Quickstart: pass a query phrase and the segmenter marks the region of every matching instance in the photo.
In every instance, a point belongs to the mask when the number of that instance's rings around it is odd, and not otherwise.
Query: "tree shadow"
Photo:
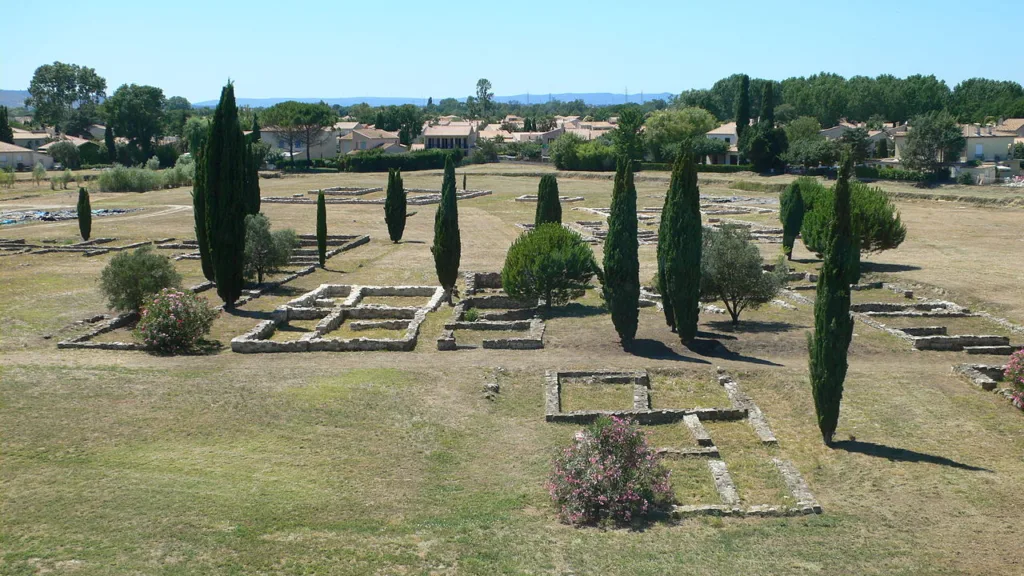
[[[649,359],[670,360],[702,364],[710,364],[710,362],[702,359],[687,357],[680,354],[662,342],[657,340],[649,339],[635,339],[630,346],[627,352],[635,356]]]
[[[267,320],[272,319],[272,312],[268,311],[247,310],[241,309],[238,306],[230,309],[226,308],[223,309],[224,313],[243,318],[251,318],[263,320]]]
[[[937,456],[906,449],[891,447],[875,443],[855,440],[833,442],[831,447],[853,453],[857,453],[875,457],[879,457],[898,462],[925,463],[934,464],[972,471],[980,471],[993,472],[991,470],[958,462],[941,456]]]
[[[900,264],[873,262],[867,261],[861,261],[861,270],[864,272],[893,273],[898,272],[905,272],[921,270],[919,266]]]
[[[730,321],[712,321],[707,323],[709,327],[717,331],[737,333],[778,333],[787,332],[797,328],[797,326],[789,322],[767,321],[741,321],[737,325],[733,325]]]
[[[777,366],[782,366],[782,365],[771,361],[741,354],[730,350],[717,339],[696,339],[687,346],[690,350],[702,356],[738,362],[743,362],[760,365]]]
[[[398,244],[426,244],[426,242],[421,240],[403,240]]]
[[[553,306],[550,310],[545,312],[542,306],[541,310],[547,319],[560,318],[580,318],[603,315],[607,313],[605,307],[578,303],[579,302],[573,302],[563,306]]]

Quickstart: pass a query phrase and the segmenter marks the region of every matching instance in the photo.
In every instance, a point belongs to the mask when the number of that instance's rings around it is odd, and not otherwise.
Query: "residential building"
[[[49,149],[59,142],[68,141],[74,144],[80,150],[80,159],[82,164],[91,164],[105,162],[102,156],[99,143],[94,141],[78,137],[65,135],[41,146],[36,151],[36,158],[39,159],[44,155],[49,159]],[[44,163],[44,166],[48,165]]]
[[[332,128],[338,137],[347,135],[349,133],[354,130],[367,127],[357,121],[342,120],[334,124]]]
[[[384,149],[385,153],[402,153],[407,151],[400,143],[399,134],[378,129],[356,128],[344,135],[337,137],[337,146],[340,154],[348,154],[380,148]]]
[[[996,128],[1001,131],[1014,132],[1018,138],[1024,138],[1024,118],[1009,118],[1003,120]]]
[[[522,142],[531,141],[539,143],[544,147],[548,146],[565,132],[565,128],[557,128],[544,132],[518,132],[512,133],[512,140],[516,142]]]
[[[835,140],[840,138],[847,132],[851,130],[865,127],[862,125],[858,125],[846,122],[841,122],[836,126],[821,130],[820,133],[828,140]],[[889,138],[889,134],[884,130],[868,130],[869,153],[872,153],[880,140]]]
[[[735,122],[728,122],[706,133],[706,137],[714,139],[723,140],[729,147],[725,154],[708,155],[706,162],[710,164],[720,164],[739,165],[738,136]]]
[[[478,140],[493,140],[500,137],[505,141],[513,141],[513,132],[501,129],[500,126],[491,124],[478,132]]]
[[[103,140],[105,136],[106,125],[92,124],[86,128],[86,130],[92,139],[99,140]]]
[[[294,149],[294,160],[306,160],[308,146],[309,150],[309,157],[313,159],[334,158],[339,154],[338,143],[339,131],[332,127],[323,131],[317,139],[310,146],[300,137],[296,137],[290,150],[289,142],[286,133],[273,126],[261,127],[261,140],[272,148],[280,152],[287,158],[290,151]],[[249,134],[250,130],[242,133]]]
[[[50,138],[50,134],[46,132],[33,132],[12,127],[13,137],[13,143],[17,146],[34,150],[47,143],[48,139]]]
[[[989,126],[983,126],[975,124],[967,124],[959,126],[966,140],[966,145],[960,157],[952,161],[966,162],[970,161],[993,162],[1006,160],[1010,153],[1010,149],[1016,138],[1016,133]],[[900,160],[908,132],[894,134],[895,152],[895,159]]]
[[[16,145],[4,142],[0,142],[0,168],[11,168],[17,170],[29,170],[33,168],[37,162],[41,162],[45,168],[50,169],[53,165],[53,160],[46,154],[37,152],[31,149]]]
[[[453,149],[458,148],[467,153],[476,146],[478,135],[475,126],[467,124],[450,124],[446,126],[439,125],[426,127],[423,133],[423,140],[426,149]]]

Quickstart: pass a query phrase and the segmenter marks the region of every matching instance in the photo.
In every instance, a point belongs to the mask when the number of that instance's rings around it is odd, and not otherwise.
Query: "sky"
[[[1020,0],[992,0],[977,3],[949,0],[774,0],[717,2],[681,0],[653,1],[564,0],[454,3],[395,0],[281,0],[144,2],[136,0],[46,0],[45,21],[29,26],[8,24],[0,44],[0,89],[26,89],[37,66],[58,61],[92,67],[107,80],[108,95],[125,82],[161,86],[166,96],[183,96],[193,102],[215,100],[227,79],[234,80],[236,96],[248,98],[425,97],[463,97],[473,93],[478,78],[489,78],[497,95],[575,92],[651,93],[710,87],[716,80],[737,72],[776,80],[826,71],[848,76],[934,74],[952,87],[962,80],[978,76],[1024,83],[1024,56],[1013,20],[1021,17]]]

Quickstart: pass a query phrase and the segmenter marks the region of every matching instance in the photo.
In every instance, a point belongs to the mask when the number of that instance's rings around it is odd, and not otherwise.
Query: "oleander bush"
[[[1011,357],[1007,365],[1004,375],[1004,380],[1013,390],[1013,402],[1015,406],[1024,411],[1024,350],[1017,350]]]
[[[217,314],[209,305],[207,300],[188,291],[182,291],[175,288],[166,288],[145,300],[135,332],[136,337],[148,348],[154,351],[171,354],[195,351],[200,340],[209,333],[213,321]]]
[[[647,445],[646,434],[630,420],[602,417],[589,427],[576,433],[571,443],[555,456],[552,474],[546,484],[561,521],[574,525],[625,525],[640,522],[654,512],[665,510],[674,502],[674,493],[670,483],[670,472],[653,449]]]

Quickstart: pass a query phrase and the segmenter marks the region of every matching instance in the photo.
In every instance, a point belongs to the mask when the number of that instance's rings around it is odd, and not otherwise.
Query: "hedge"
[[[696,164],[697,172],[716,173],[735,173],[747,171],[752,171],[751,165],[703,164]],[[639,169],[645,171],[672,171],[672,163],[639,162]]]
[[[455,164],[461,161],[463,153],[460,149],[449,150],[435,149],[419,150],[410,153],[394,154],[386,154],[381,151],[368,151],[340,157],[338,161],[340,170],[350,172],[385,172],[391,169],[399,169],[405,171],[436,169],[444,169],[446,160],[450,155]]]
[[[921,172],[887,167],[878,168],[866,166],[857,166],[855,169],[855,175],[857,178],[893,180],[898,181],[921,182],[928,180],[927,175]]]

